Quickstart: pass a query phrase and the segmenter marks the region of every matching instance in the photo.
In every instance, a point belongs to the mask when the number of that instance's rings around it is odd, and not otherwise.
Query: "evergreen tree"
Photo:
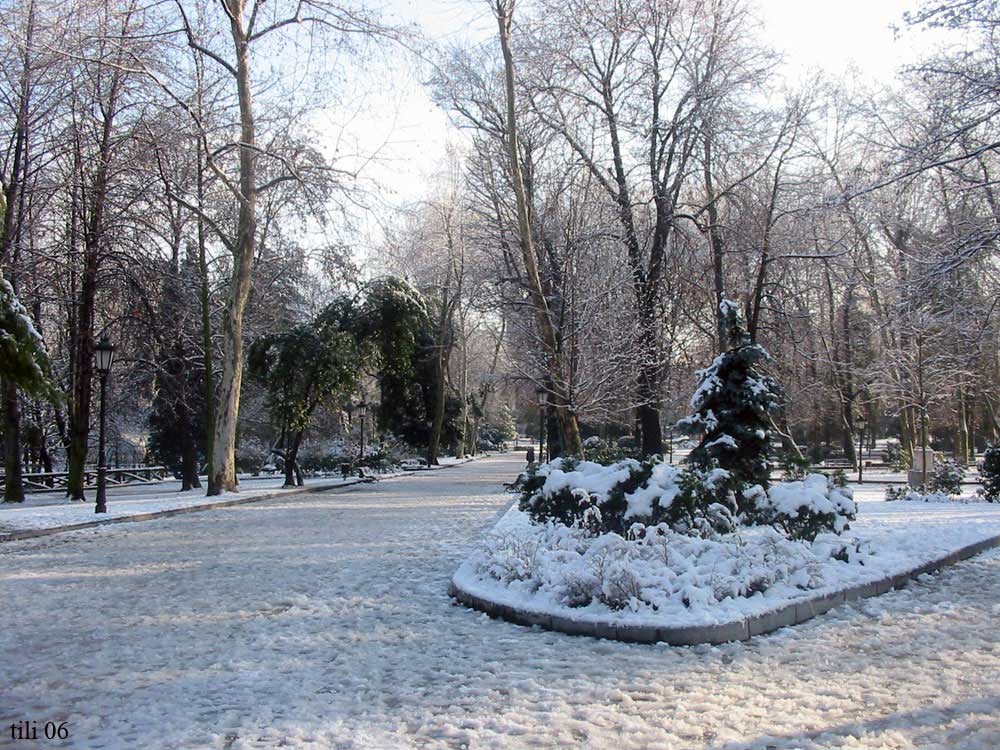
[[[207,456],[207,434],[208,410],[206,400],[204,353],[199,340],[199,322],[195,316],[198,306],[198,272],[194,255],[190,253],[182,263],[175,257],[166,271],[162,292],[160,318],[165,322],[157,336],[156,368],[152,409],[148,419],[150,431],[149,449],[158,460],[181,478],[182,491],[201,487],[199,468]]]
[[[752,343],[742,321],[737,303],[724,299],[720,308],[727,349],[715,359],[708,368],[698,371],[698,387],[690,403],[694,413],[678,422],[678,428],[690,435],[701,436],[700,444],[691,452],[689,463],[703,469],[720,468],[730,472],[730,488],[734,490],[738,504],[743,505],[741,489],[754,485],[768,487],[771,414],[781,400],[782,389],[776,381],[762,372],[761,367],[771,359],[764,347]]]
[[[18,299],[11,284],[0,274],[0,378],[8,379],[28,395],[45,398],[57,402],[61,395],[49,376],[49,362],[44,344],[33,324],[30,316]]]
[[[326,401],[344,401],[355,387],[359,378],[361,361],[358,344],[351,330],[345,328],[345,300],[335,300],[315,321],[297,326],[286,332],[264,336],[251,345],[248,356],[248,369],[251,375],[265,386],[268,392],[272,416],[279,425],[284,439],[285,486],[301,485],[302,481],[297,462],[298,453],[305,433],[318,406]]]

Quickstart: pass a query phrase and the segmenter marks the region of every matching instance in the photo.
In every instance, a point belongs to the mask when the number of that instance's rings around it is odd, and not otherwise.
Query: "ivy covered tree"
[[[746,504],[739,490],[754,485],[768,488],[770,468],[768,460],[771,434],[771,415],[781,401],[782,389],[776,381],[762,371],[762,366],[772,358],[762,346],[753,344],[741,318],[738,305],[730,300],[723,300],[720,306],[722,329],[726,334],[725,349],[706,369],[697,372],[698,385],[690,403],[694,413],[678,422],[678,427],[687,434],[701,437],[699,444],[690,454],[689,463],[703,469],[722,468],[730,473],[730,487],[735,490],[738,505]],[[740,506],[741,511],[753,510]]]
[[[299,325],[286,332],[264,336],[251,344],[248,357],[248,371],[267,388],[272,416],[278,422],[282,434],[285,486],[302,485],[302,477],[297,465],[297,457],[306,431],[318,406],[323,403],[345,400],[356,387],[361,371],[361,348],[355,336],[350,301],[338,298],[313,321]]]
[[[435,432],[439,442],[447,416],[447,402],[443,389],[439,392],[434,330],[426,302],[418,290],[401,278],[391,276],[373,281],[367,286],[358,312],[357,331],[369,354],[372,369],[378,381],[381,398],[378,414],[378,428],[396,435],[413,445],[427,448],[435,443]]]

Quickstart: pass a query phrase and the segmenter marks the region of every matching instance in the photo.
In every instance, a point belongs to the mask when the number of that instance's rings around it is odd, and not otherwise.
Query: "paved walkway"
[[[1000,747],[1000,637],[1000,553],[990,553],[891,594],[838,610],[809,623],[741,644],[686,649],[622,644],[542,632],[499,622],[451,603],[445,592],[451,574],[470,545],[510,499],[497,491],[521,467],[520,457],[500,456],[441,472],[386,481],[344,494],[298,496],[203,513],[6,544],[0,548],[0,746],[99,748],[355,748],[359,750],[554,748],[763,750],[773,748],[970,749]],[[11,722],[66,722],[67,741],[10,741]]]

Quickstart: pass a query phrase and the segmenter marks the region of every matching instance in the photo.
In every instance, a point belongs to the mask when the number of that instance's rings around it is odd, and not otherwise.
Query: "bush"
[[[626,459],[608,466],[569,458],[559,458],[546,465],[530,467],[518,480],[521,495],[520,508],[537,523],[554,522],[583,529],[595,535],[609,532],[624,535],[633,524],[651,525],[666,524],[671,530],[692,535],[704,536],[732,530],[736,526],[734,494],[729,486],[730,475],[721,469],[705,470],[693,467],[675,468],[658,458],[645,461]]]
[[[799,480],[804,479],[809,472],[812,463],[809,458],[791,453],[783,453],[779,459],[779,468],[784,472],[784,479],[789,480]]]
[[[907,500],[911,492],[913,492],[908,486],[903,485],[901,486],[888,486],[885,491],[884,499],[888,502]]]
[[[255,437],[248,437],[241,440],[235,452],[236,469],[238,473],[249,473],[255,476],[258,475],[267,462],[270,452],[269,447]]]
[[[985,499],[991,502],[1000,502],[1000,445],[994,445],[988,447],[984,455],[984,459],[979,466],[982,483],[982,494]]]
[[[952,459],[945,459],[933,468],[929,481],[929,487],[932,492],[954,495],[961,495],[961,484],[966,470],[964,466]]]
[[[834,487],[843,488],[847,487],[848,481],[847,475],[844,469],[835,469],[829,476],[831,482]]]
[[[583,443],[584,457],[587,461],[607,465],[613,464],[630,458],[639,459],[640,454],[633,441],[630,446],[630,439],[623,444],[605,441],[595,435],[586,439]]]
[[[829,532],[839,534],[850,528],[848,522],[856,518],[856,507],[851,489],[835,486],[831,479],[822,474],[811,474],[801,481],[780,483],[773,486],[769,493],[759,486],[751,487],[744,495],[757,509],[759,521],[782,529],[790,538],[813,541],[819,533]]]
[[[893,441],[889,441],[886,445],[884,456],[885,462],[895,471],[905,471],[909,469],[912,463],[912,457],[909,452],[904,450],[899,442]]]

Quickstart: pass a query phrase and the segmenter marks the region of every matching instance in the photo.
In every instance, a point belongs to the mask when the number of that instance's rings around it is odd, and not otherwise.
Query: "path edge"
[[[492,601],[464,589],[453,579],[449,586],[449,594],[461,604],[490,616],[523,626],[536,626],[561,633],[643,644],[664,643],[672,646],[713,645],[735,641],[742,641],[786,627],[802,623],[845,603],[880,595],[904,587],[914,578],[955,564],[1000,545],[1000,534],[966,546],[907,571],[887,576],[877,581],[853,586],[790,603],[784,606],[740,620],[704,626],[647,626],[595,621],[580,621],[558,615],[522,609]]]
[[[275,491],[196,505],[104,519],[68,525],[36,529],[28,529],[0,534],[0,544],[43,537],[63,533],[117,524],[140,522],[189,513],[201,512],[305,494],[327,492],[342,489],[346,490],[361,484],[371,484],[369,480],[358,478],[352,481],[333,484],[317,484],[281,491]],[[443,470],[478,460],[479,455],[443,465],[408,470],[387,479],[397,479],[430,471]]]

